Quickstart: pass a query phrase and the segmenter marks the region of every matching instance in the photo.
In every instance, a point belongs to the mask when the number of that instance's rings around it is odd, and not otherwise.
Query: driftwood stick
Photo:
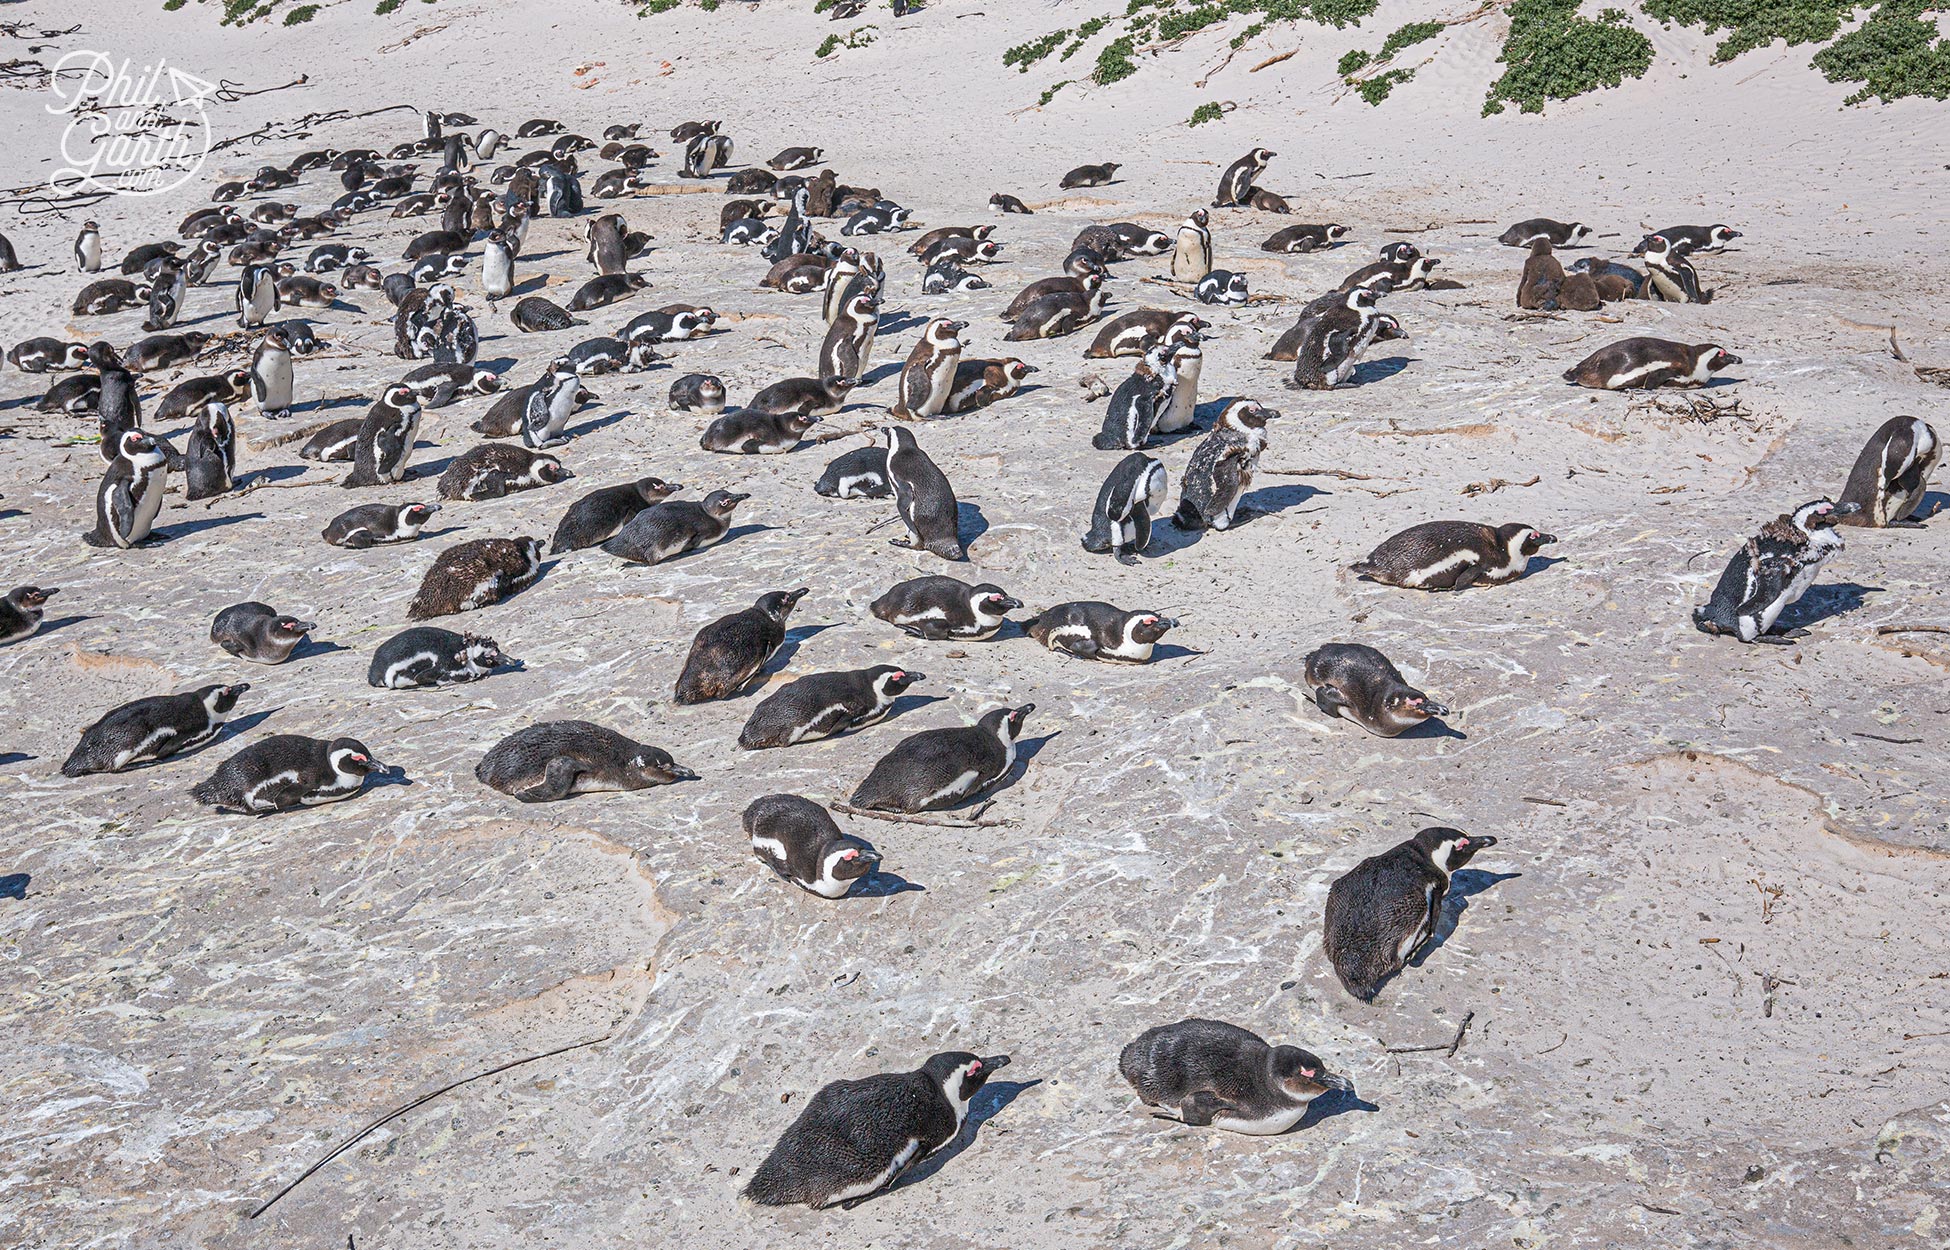
[[[1438,1044],[1425,1046],[1385,1048],[1384,1053],[1393,1054],[1422,1053],[1446,1050],[1448,1057],[1453,1057],[1459,1048],[1473,1020],[1474,1012],[1470,1011],[1465,1015],[1452,1042],[1447,1044]]]

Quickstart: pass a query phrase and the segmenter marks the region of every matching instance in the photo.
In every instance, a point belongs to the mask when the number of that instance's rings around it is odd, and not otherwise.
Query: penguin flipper
[[[1344,710],[1350,706],[1338,690],[1331,686],[1322,685],[1313,689],[1313,698],[1318,707],[1330,717],[1338,718],[1344,714]]]
[[[1224,1112],[1236,1112],[1236,1108],[1218,1098],[1214,1092],[1209,1090],[1198,1090],[1181,1101],[1179,1110],[1181,1122],[1190,1126],[1210,1126],[1216,1114]]]
[[[1075,638],[1065,636],[1057,639],[1057,649],[1082,658],[1091,659],[1098,655],[1099,647],[1095,640],[1089,637]]]
[[[580,770],[578,762],[564,755],[550,760],[545,770],[543,778],[539,783],[514,795],[518,800],[526,803],[556,801],[567,797],[571,792]]]

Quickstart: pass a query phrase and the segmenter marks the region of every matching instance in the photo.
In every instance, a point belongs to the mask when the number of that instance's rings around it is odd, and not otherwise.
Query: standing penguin
[[[794,189],[790,209],[775,238],[762,249],[762,255],[770,262],[777,263],[795,255],[811,251],[812,230],[808,216],[808,189],[802,185]]]
[[[1694,626],[1706,634],[1734,636],[1741,642],[1791,643],[1807,631],[1782,629],[1778,624],[1781,614],[1807,593],[1827,558],[1844,550],[1844,542],[1835,527],[1859,508],[1852,502],[1837,504],[1825,498],[1810,502],[1769,522],[1731,558],[1707,603],[1693,611]]]
[[[1222,175],[1212,207],[1249,206],[1255,189],[1254,184],[1276,152],[1263,148],[1256,148],[1231,164]]]
[[[530,389],[524,406],[520,434],[525,445],[536,449],[567,444],[570,440],[564,431],[577,406],[581,392],[580,376],[567,358],[557,358],[549,364],[547,376]]]
[[[105,472],[97,492],[97,523],[95,529],[83,536],[85,542],[94,547],[128,548],[148,538],[161,507],[167,475],[167,454],[158,439],[136,428],[123,431],[116,444],[116,455]]]
[[[421,409],[412,387],[397,383],[388,387],[371,408],[361,423],[354,453],[354,469],[342,484],[348,488],[393,483],[403,480],[419,427]]]
[[[480,278],[483,295],[491,302],[510,296],[515,288],[514,268],[515,251],[508,237],[499,230],[491,231],[484,243]]]
[[[157,262],[150,288],[147,317],[142,326],[146,333],[158,333],[174,325],[181,313],[188,288],[188,280],[182,263],[173,259],[165,258]]]
[[[878,306],[874,294],[862,293],[849,298],[829,327],[819,353],[817,374],[821,382],[829,385],[840,377],[859,378],[864,376],[878,324]]]
[[[1858,510],[1841,519],[1841,524],[1872,527],[1913,526],[1921,523],[1913,517],[1925,497],[1931,476],[1941,457],[1941,443],[1932,427],[1920,418],[1901,416],[1892,418],[1877,429],[1859,455],[1837,502],[1855,505]]]
[[[1316,1055],[1291,1045],[1271,1046],[1251,1031],[1222,1021],[1194,1018],[1151,1028],[1123,1048],[1119,1058],[1119,1071],[1147,1105],[1155,1106],[1189,1126],[1215,1126],[1244,1134],[1266,1136],[1281,1134],[1300,1122],[1312,1100],[1328,1090],[1353,1091],[1348,1079],[1330,1072]]]
[[[124,366],[116,350],[107,341],[98,341],[89,347],[89,360],[98,373],[99,393],[96,402],[96,413],[100,437],[98,450],[105,462],[114,463],[118,455],[122,436],[127,432],[141,428],[142,413],[133,375]]]
[[[1179,226],[1170,269],[1171,278],[1181,282],[1196,283],[1212,270],[1212,240],[1208,225],[1209,215],[1206,209],[1197,209]]]
[[[743,811],[742,822],[757,858],[781,877],[818,896],[829,899],[843,898],[856,882],[868,877],[881,862],[869,843],[843,834],[826,809],[812,801],[793,794],[773,794],[756,799]]]
[[[899,420],[914,420],[942,415],[952,393],[955,376],[965,345],[958,336],[970,323],[936,317],[928,323],[912,351],[900,376],[900,397],[890,411]]]
[[[1085,550],[1096,554],[1111,553],[1122,563],[1133,564],[1149,543],[1153,519],[1162,509],[1168,496],[1168,476],[1163,462],[1140,452],[1132,452],[1118,463],[1099,490],[1090,525],[1081,543]]]
[[[1161,342],[1163,353],[1169,360],[1173,378],[1168,401],[1157,411],[1153,434],[1172,434],[1191,429],[1195,424],[1199,381],[1203,358],[1198,330],[1190,322],[1176,322],[1168,328]]]
[[[731,697],[757,676],[785,641],[787,619],[808,588],[788,592],[771,591],[759,597],[752,607],[711,622],[698,632],[674,688],[675,701],[684,705]]]
[[[220,402],[211,402],[201,406],[184,455],[186,497],[191,500],[211,498],[232,490],[234,481],[236,436],[228,405]]]
[[[86,273],[96,273],[100,271],[102,259],[102,244],[99,224],[92,220],[85,221],[75,241],[73,249],[78,271]]]
[[[1023,723],[1035,707],[1031,703],[1014,708],[1000,707],[986,712],[976,725],[922,731],[901,741],[879,761],[849,799],[853,807],[910,814],[952,807],[968,800],[1005,778],[1014,766]]]
[[[1149,350],[1130,376],[1114,392],[1106,409],[1102,430],[1091,441],[1097,450],[1137,450],[1147,445],[1155,428],[1160,412],[1168,408],[1176,377],[1171,361],[1174,349],[1161,343]]]
[[[278,285],[279,280],[276,266],[267,264],[249,264],[242,269],[236,288],[236,301],[240,329],[253,330],[263,325],[269,316],[281,307],[281,297]]]
[[[293,366],[290,340],[282,328],[274,326],[260,341],[252,356],[250,379],[252,394],[262,416],[274,420],[290,417],[293,403]]]
[[[958,533],[958,503],[948,479],[919,446],[911,431],[897,425],[885,428],[888,480],[893,489],[898,513],[907,530],[907,539],[892,539],[894,545],[927,551],[950,562],[967,558]]]
[[[1346,991],[1359,1000],[1371,1001],[1381,984],[1404,967],[1435,935],[1453,873],[1463,867],[1478,851],[1497,844],[1496,837],[1466,834],[1452,828],[1431,827],[1387,851],[1363,860],[1330,886],[1324,917],[1324,949]]]
[[[1652,235],[1642,243],[1644,260],[1647,267],[1645,284],[1641,288],[1640,297],[1650,300],[1698,304],[1710,303],[1713,294],[1711,290],[1701,291],[1696,271],[1680,249],[1662,235]]]
[[[1280,416],[1279,412],[1250,400],[1240,399],[1229,403],[1210,433],[1194,452],[1181,480],[1181,498],[1173,523],[1182,530],[1227,529],[1233,525],[1241,499],[1251,489],[1261,453],[1266,445],[1266,422]]]
[[[993,1073],[1010,1062],[1009,1055],[979,1057],[963,1051],[933,1055],[919,1070],[831,1082],[819,1090],[784,1133],[743,1190],[743,1196],[756,1204],[775,1206],[803,1203],[818,1209],[863,1198],[894,1184],[905,1169],[958,1137],[972,1100]]]

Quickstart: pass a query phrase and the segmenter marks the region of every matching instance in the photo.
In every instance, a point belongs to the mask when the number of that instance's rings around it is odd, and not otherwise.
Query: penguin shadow
[[[505,375],[520,364],[520,360],[515,357],[495,357],[491,359],[478,359],[473,363],[476,368],[489,370],[500,375]]]
[[[354,394],[336,397],[331,399],[321,399],[312,406],[311,413],[321,413],[349,407],[368,407],[372,402],[370,396]]]
[[[1707,390],[1729,386],[1739,385],[1744,379],[1728,376],[1714,376],[1699,386],[1684,389]]]
[[[317,657],[351,650],[342,644],[321,640],[308,635],[294,648],[287,658],[287,662]]]
[[[153,761],[137,766],[145,768],[174,760],[192,757],[220,744],[234,740],[252,731],[276,714],[283,710],[281,706],[257,711],[244,716],[232,718],[226,721],[218,735],[206,743],[189,752],[170,756],[158,761]]]
[[[1149,663],[1153,665],[1172,660],[1204,655],[1208,652],[1173,643],[1160,643],[1155,645]]]
[[[926,892],[926,887],[883,869],[877,869],[857,884],[846,897],[850,899],[874,899],[888,897],[907,892]]]
[[[1463,868],[1452,874],[1448,891],[1443,900],[1441,913],[1433,936],[1407,964],[1419,969],[1433,953],[1442,947],[1459,926],[1460,920],[1468,908],[1470,899],[1507,880],[1522,877],[1522,873],[1495,873],[1473,868]]]
[[[433,530],[421,530],[417,537],[418,541],[445,536],[463,531],[467,528],[464,524],[455,523]]]
[[[757,523],[752,523],[747,525],[737,526],[729,530],[721,542],[729,542],[743,537],[775,530],[781,527]],[[705,549],[700,549],[685,553],[676,559],[682,559],[696,554]],[[666,560],[661,563],[671,563],[674,561]]]
[[[1448,724],[1440,717],[1426,720],[1396,736],[1400,740],[1452,739],[1466,741],[1469,736]]]
[[[461,453],[457,452],[436,460],[419,462],[412,465],[405,471],[404,480],[430,481],[439,478]],[[423,446],[431,447],[438,446],[423,439],[415,442],[415,450]],[[504,440],[483,440],[483,442]]]
[[[38,403],[43,394],[27,394],[0,401],[0,410],[8,410],[26,407]]]
[[[238,480],[237,487],[247,488],[303,476],[307,469],[305,465],[279,465],[256,471]]]
[[[166,542],[188,537],[204,531],[255,519],[263,519],[265,515],[259,511],[231,516],[222,516],[200,519],[171,526],[167,531],[152,534],[152,539]]]
[[[0,766],[4,766],[32,761],[38,757],[31,754],[22,752],[6,752],[0,754]]]
[[[1919,524],[1924,523],[1950,508],[1950,495],[1937,491],[1927,491],[1915,510],[1907,520]],[[6,512],[0,512],[0,519],[6,516]]]
[[[638,414],[632,409],[618,409],[608,414],[594,418],[579,425],[568,428],[564,432],[569,438],[575,438],[592,433],[618,423]]]
[[[995,784],[976,798],[955,806],[965,806],[990,800],[1002,791],[1012,787],[1025,773],[1029,764],[1062,731],[1058,730],[1036,738],[1019,739],[1016,745],[1016,755],[1012,768]]]
[[[928,319],[907,311],[903,311],[887,315],[882,315],[878,320],[875,331],[875,336],[898,333],[907,329],[925,325]]]
[[[860,385],[864,387],[870,386],[887,378],[899,375],[904,367],[904,362],[888,362],[869,371],[862,379]]]
[[[19,872],[0,875],[0,897],[22,901],[26,899],[28,887],[31,881],[31,874]],[[9,757],[0,757],[1,762]]]
[[[804,641],[837,626],[837,621],[821,624],[811,624],[787,629],[784,642],[768,663],[768,667],[782,669],[789,663]],[[738,698],[752,697],[765,689],[765,683],[756,683],[733,697]]]
[[[1802,629],[1862,608],[1869,594],[1882,592],[1885,588],[1865,586],[1853,583],[1814,586],[1797,602],[1782,612],[1778,625],[1783,630]]]
[[[971,1100],[962,1129],[953,1140],[902,1175],[896,1183],[883,1192],[890,1193],[897,1189],[924,1182],[939,1172],[964,1151],[976,1140],[982,1126],[1005,1109],[1025,1091],[1042,1083],[1040,1078],[1027,1081],[989,1081]]]
[[[0,521],[9,520],[28,515],[26,511],[21,509],[7,508],[0,508]]]
[[[1306,503],[1316,496],[1330,493],[1303,482],[1290,482],[1251,491],[1242,497],[1234,515],[1232,528],[1238,527]]]
[[[368,794],[382,789],[394,787],[412,787],[417,784],[406,773],[402,766],[392,764],[382,773],[371,774],[362,792]]]
[[[890,709],[886,720],[891,720],[921,709],[935,703],[949,701],[949,695],[939,695],[903,694],[897,697]]]
[[[519,259],[526,262],[538,262],[560,257],[570,256],[574,253],[574,249],[566,248],[548,252],[536,253],[523,253]],[[544,281],[547,275],[542,275]],[[518,294],[521,288],[517,288]]]
[[[33,637],[42,638],[58,630],[82,623],[93,618],[84,613],[55,619],[44,619],[40,627]]]
[[[978,505],[965,501],[957,501],[957,528],[965,550],[988,532],[990,526]]]
[[[1358,364],[1350,380],[1353,385],[1360,386],[1378,382],[1394,376],[1404,371],[1411,362],[1410,358],[1398,356],[1364,361]]]
[[[1529,557],[1523,576],[1528,577],[1534,576],[1556,565],[1569,562],[1567,557],[1536,554]]]
[[[539,273],[518,284],[512,289],[512,293],[507,298],[514,299],[545,290],[549,283],[549,276],[545,273]],[[564,253],[553,253],[550,255],[560,255]]]
[[[1354,1091],[1329,1089],[1311,1101],[1302,1117],[1288,1133],[1292,1134],[1304,1132],[1320,1122],[1341,1114],[1352,1112],[1376,1112],[1380,1110],[1379,1105],[1366,1100]]]

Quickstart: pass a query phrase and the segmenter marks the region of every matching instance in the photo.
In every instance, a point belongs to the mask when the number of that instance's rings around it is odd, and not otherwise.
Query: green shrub
[[[1034,63],[1046,57],[1058,47],[1070,34],[1068,29],[1056,31],[1037,39],[1006,49],[1001,62],[1006,66],[1014,66],[1022,73],[1027,73]]]
[[[1414,71],[1409,69],[1394,69],[1355,83],[1355,90],[1369,105],[1376,106],[1386,99],[1396,84],[1407,81],[1414,76]]]
[[[288,27],[308,22],[318,13],[320,6],[316,4],[302,5],[286,14],[283,24]]]
[[[1266,28],[1266,22],[1255,22],[1230,41],[1231,48],[1236,51],[1243,47],[1245,43],[1263,33]]]
[[[1857,0],[1645,0],[1644,12],[1659,22],[1701,27],[1708,34],[1723,30],[1730,32],[1715,50],[1714,61],[1725,61],[1781,38],[1790,45],[1833,40],[1843,20],[1857,7]]]
[[[1047,106],[1062,88],[1071,84],[1075,80],[1063,80],[1046,89],[1041,95],[1038,102],[1038,107]]]
[[[1135,46],[1131,36],[1124,36],[1112,41],[1100,52],[1091,75],[1092,80],[1100,85],[1109,85],[1129,77],[1136,73],[1136,66],[1130,58]]]
[[[1337,64],[1337,73],[1344,78],[1355,73],[1369,64],[1372,59],[1366,51],[1359,49],[1353,49],[1342,56]]]
[[[1207,3],[1181,13],[1165,15],[1159,19],[1158,38],[1167,41],[1191,34],[1208,26],[1224,20],[1231,15],[1227,7],[1219,3]]]
[[[1433,38],[1444,29],[1441,23],[1430,21],[1407,24],[1391,33],[1383,43],[1378,58],[1386,60],[1402,49]]]
[[[1084,22],[1077,28],[1075,40],[1063,51],[1059,59],[1067,62],[1084,44],[1109,24],[1110,19],[1106,17],[1097,17]]]
[[[1873,96],[1886,102],[1914,95],[1940,100],[1950,98],[1950,39],[1938,39],[1935,25],[1925,15],[1937,7],[1922,0],[1885,0],[1862,26],[1814,55],[1813,64],[1830,82],[1858,82],[1865,85],[1845,100],[1845,104],[1857,104]]]
[[[840,37],[835,34],[829,34],[821,43],[816,50],[816,58],[825,58],[837,50],[841,42]]]
[[[1224,114],[1224,110],[1218,102],[1208,102],[1198,106],[1192,114],[1187,124],[1193,127],[1206,123],[1220,120]]]
[[[1626,77],[1641,78],[1651,64],[1652,44],[1643,34],[1625,24],[1616,11],[1609,11],[1604,20],[1592,21],[1577,17],[1578,0],[1518,0],[1510,9],[1511,28],[1499,60],[1509,67],[1491,87],[1483,107],[1484,116],[1501,112],[1505,101],[1517,104],[1523,112],[1541,112],[1546,100],[1571,98],[1603,86],[1617,87]]]

